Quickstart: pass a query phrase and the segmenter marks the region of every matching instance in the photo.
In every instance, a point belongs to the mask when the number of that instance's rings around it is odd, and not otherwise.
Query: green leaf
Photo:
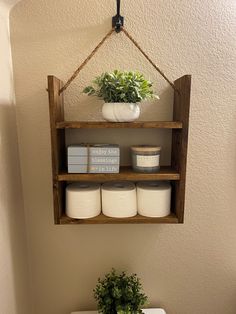
[[[110,73],[107,72],[103,73],[92,82],[96,85],[96,88],[88,86],[82,91],[89,96],[93,95],[103,99],[106,102],[132,102],[134,103],[153,98],[159,99],[158,95],[154,95],[152,88],[152,83],[145,79],[143,75],[137,72],[133,72],[131,71],[127,72],[123,71],[115,70]]]

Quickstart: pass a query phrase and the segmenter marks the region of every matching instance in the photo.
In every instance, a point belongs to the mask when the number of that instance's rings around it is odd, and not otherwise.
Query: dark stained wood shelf
[[[136,181],[151,180],[179,180],[180,176],[178,172],[167,166],[162,166],[159,172],[155,173],[138,173],[133,171],[131,167],[120,167],[120,173],[112,173],[102,174],[104,173],[93,174],[85,173],[85,174],[61,172],[57,176],[59,181],[98,181],[105,182],[103,181],[122,180]]]
[[[81,129],[85,128],[89,129],[94,128],[144,128],[175,129],[182,129],[182,122],[176,121],[146,121],[124,122],[114,122],[94,121],[62,121],[56,123],[56,128],[59,129]]]
[[[60,219],[60,224],[128,224],[132,223],[137,224],[168,223],[178,223],[178,219],[176,215],[172,213],[172,214],[169,215],[165,217],[155,218],[146,217],[139,215],[133,216],[135,217],[125,218],[112,218],[108,217],[103,214],[101,214],[98,216],[93,218],[87,219],[73,219],[65,215],[63,215]]]
[[[175,88],[174,92],[173,115],[172,121],[145,121],[125,122],[117,123],[101,121],[65,121],[63,93],[59,93],[64,83],[54,76],[48,76],[48,84],[49,106],[51,139],[53,191],[54,213],[54,220],[55,224],[115,224],[168,223],[184,223],[185,191],[187,155],[189,118],[191,81],[191,75],[185,75],[175,80],[174,84]],[[61,170],[66,168],[66,129],[108,129],[172,129],[171,166],[167,167],[161,167],[160,172],[151,174],[133,172],[131,167],[121,167],[120,173],[116,174],[71,174]],[[145,217],[138,215],[131,218],[111,218],[107,217],[102,214],[97,217],[90,219],[71,219],[65,215],[66,196],[65,193],[67,182],[74,181],[89,181],[104,182],[112,180],[127,180],[135,182],[139,181],[170,180],[172,188],[171,202],[172,214],[166,217],[156,218]],[[155,132],[153,132],[153,139],[155,136]]]

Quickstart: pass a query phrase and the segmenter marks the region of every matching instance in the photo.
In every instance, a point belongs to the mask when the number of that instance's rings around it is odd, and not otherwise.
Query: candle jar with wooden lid
[[[132,157],[132,164],[133,170],[137,172],[148,173],[154,173],[159,171],[160,167],[160,159],[161,147],[157,146],[145,145],[141,145],[139,146],[133,146],[131,147]]]

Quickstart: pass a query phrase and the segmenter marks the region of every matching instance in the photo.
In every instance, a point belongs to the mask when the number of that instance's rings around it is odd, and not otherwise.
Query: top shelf
[[[124,122],[117,122],[95,121],[62,121],[56,123],[56,128],[59,129],[93,129],[102,128],[135,128],[133,129],[140,128],[148,128],[153,129],[151,128],[162,129],[182,129],[182,122],[176,121],[146,121]]]

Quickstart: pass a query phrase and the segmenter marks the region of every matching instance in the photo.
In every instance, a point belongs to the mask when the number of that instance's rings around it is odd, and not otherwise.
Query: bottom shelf
[[[112,218],[108,217],[103,214],[101,214],[98,216],[93,218],[87,219],[74,219],[64,215],[60,218],[60,224],[130,224],[128,223],[136,224],[145,223],[149,224],[156,223],[154,224],[161,223],[168,223],[173,224],[178,223],[178,219],[176,215],[172,212],[171,214],[165,217],[154,218],[141,216],[142,215],[137,215],[133,217],[127,218]]]

